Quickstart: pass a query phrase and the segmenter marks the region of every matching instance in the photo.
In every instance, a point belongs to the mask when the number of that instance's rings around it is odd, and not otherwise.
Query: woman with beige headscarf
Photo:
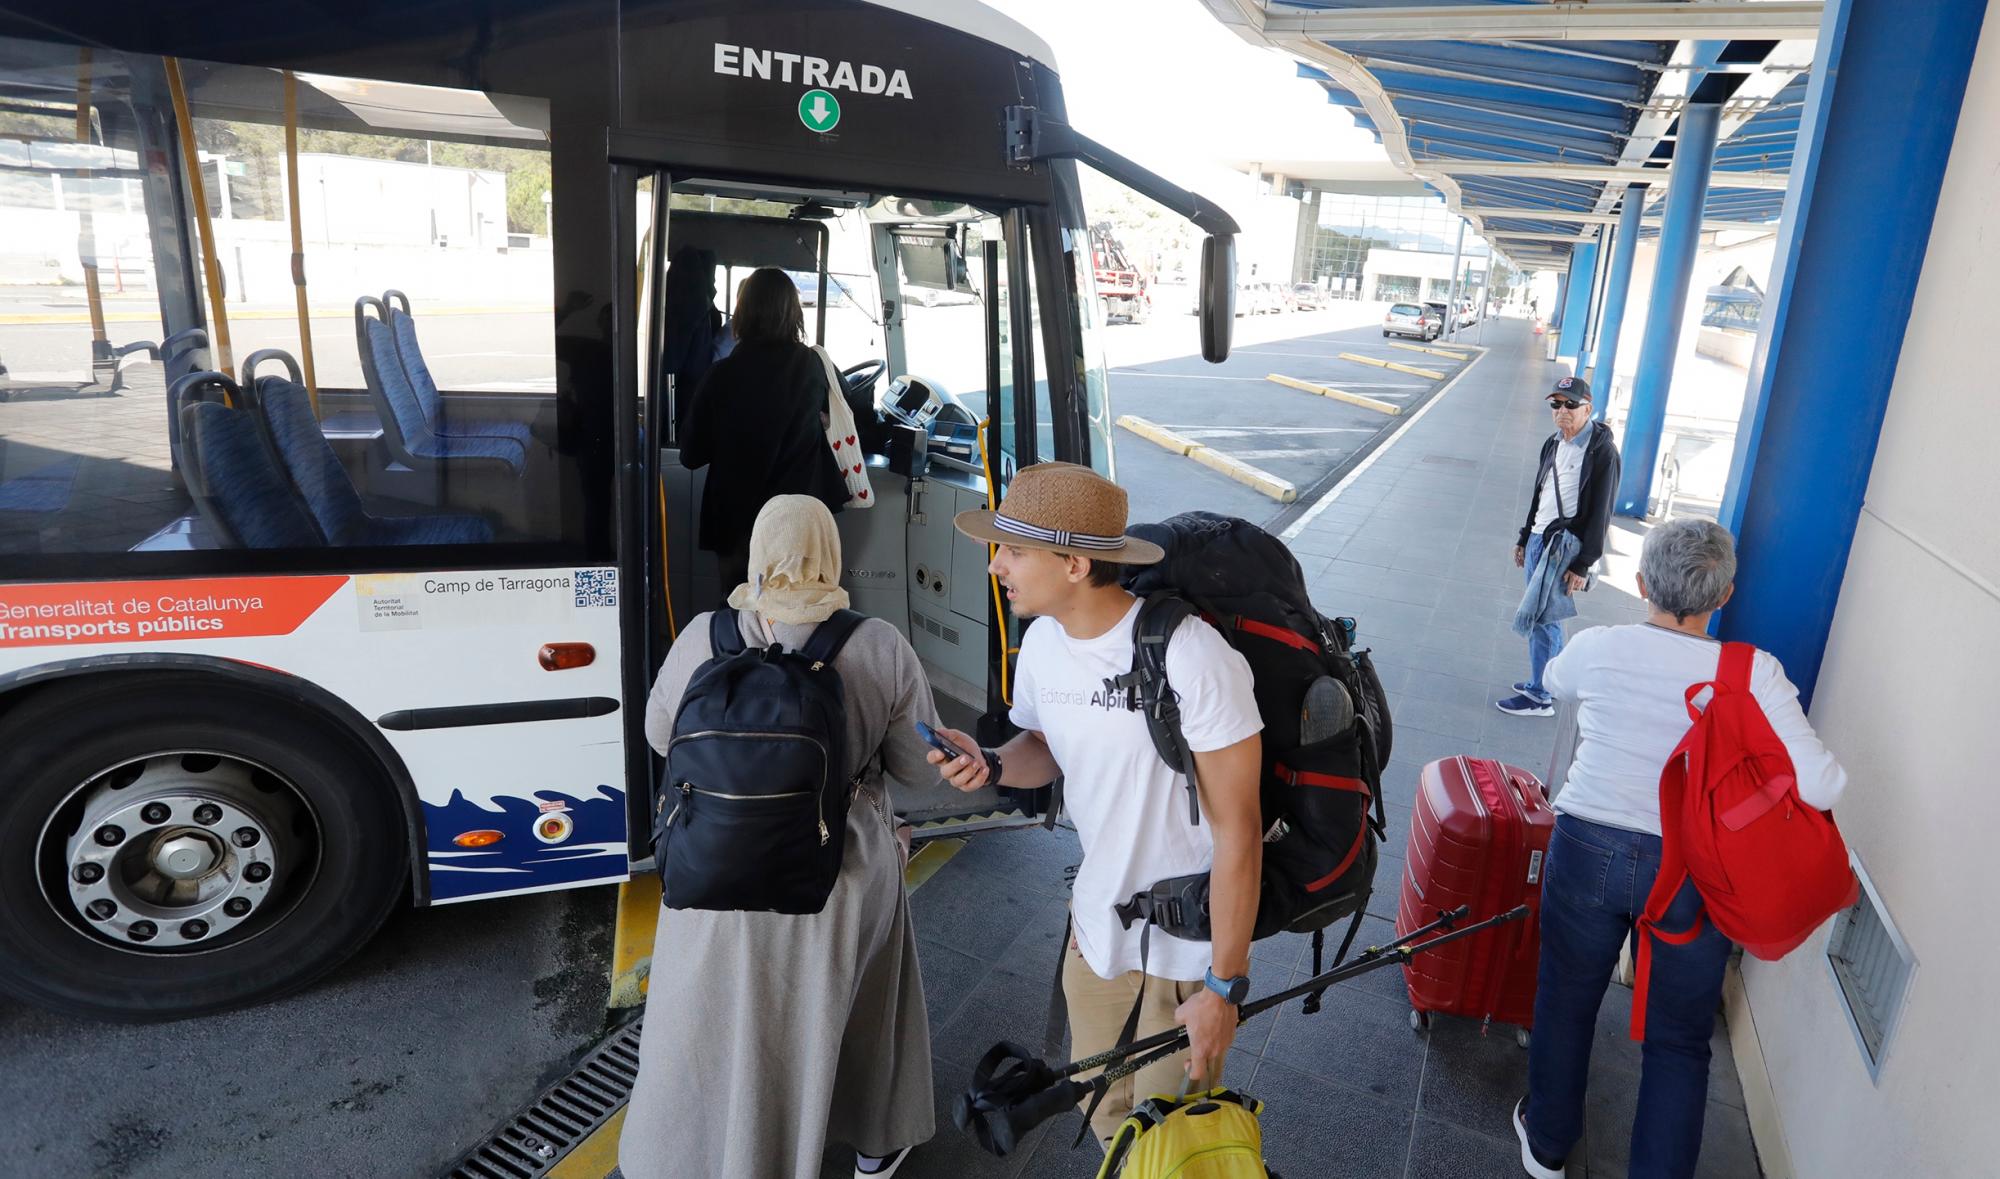
[[[912,783],[936,778],[913,722],[938,723],[929,686],[912,647],[890,624],[869,618],[832,660],[845,691],[849,774],[860,783],[847,820],[845,857],[833,893],[818,914],[662,909],[638,1072],[619,1148],[625,1179],[818,1179],[828,1139],[856,1150],[856,1176],[889,1176],[934,1129],[930,1047],[916,945],[885,776]],[[750,579],[730,595],[747,646],[801,649],[818,624],[849,603],[839,584],[840,542],[830,511],[814,497],[787,494],[770,500],[756,516],[750,543]],[[645,719],[647,740],[664,754],[684,692],[697,669],[712,657],[707,614],[684,626],[652,690]]]

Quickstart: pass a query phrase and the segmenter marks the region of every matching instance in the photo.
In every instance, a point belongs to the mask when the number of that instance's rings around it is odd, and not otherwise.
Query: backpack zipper
[[[804,742],[812,745],[820,755],[822,782],[826,779],[828,754],[824,745],[812,737],[796,733],[769,731],[704,730],[677,736],[670,742],[668,753],[670,757],[673,748],[684,741],[700,738],[719,737],[739,737],[788,740]],[[825,847],[830,841],[830,832],[824,816],[824,791],[798,791],[769,795],[735,795],[693,787],[683,782],[683,803],[689,790],[728,800],[750,800],[762,798],[778,798],[817,794],[817,827],[820,846]]]

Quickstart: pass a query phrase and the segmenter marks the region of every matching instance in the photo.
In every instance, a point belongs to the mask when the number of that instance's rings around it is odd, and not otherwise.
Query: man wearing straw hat
[[[1139,1038],[1185,1023],[1191,1049],[1114,1084],[1092,1118],[1093,1130],[1106,1142],[1135,1103],[1157,1092],[1178,1093],[1186,1076],[1203,1088],[1217,1086],[1248,984],[1250,935],[1257,911],[1262,847],[1258,788],[1261,728],[1248,663],[1199,617],[1185,622],[1170,639],[1166,667],[1178,693],[1184,731],[1198,770],[1200,822],[1190,824],[1185,777],[1172,771],[1156,752],[1144,717],[1108,681],[1131,671],[1139,600],[1120,586],[1120,566],[1155,564],[1165,555],[1157,545],[1124,535],[1128,502],[1124,490],[1085,467],[1049,462],[1021,470],[998,511],[965,511],[954,522],[963,534],[995,546],[990,568],[1018,616],[1038,620],[1024,633],[1010,718],[1023,732],[998,750],[983,750],[966,734],[946,731],[966,756],[929,755],[948,781],[963,791],[991,784],[1033,789],[1063,776],[1065,800],[1085,856],[1075,881],[1063,983],[1076,1058],[1114,1047],[1136,1005]],[[1210,872],[1213,942],[1193,942],[1152,930],[1142,961],[1141,925],[1125,928],[1113,907],[1159,880],[1203,872]]]

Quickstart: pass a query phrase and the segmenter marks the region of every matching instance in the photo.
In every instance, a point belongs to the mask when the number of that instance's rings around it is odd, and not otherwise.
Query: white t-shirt
[[[1134,656],[1133,627],[1140,604],[1136,598],[1129,613],[1106,633],[1091,640],[1074,640],[1052,619],[1039,620],[1025,632],[1010,717],[1017,726],[1042,734],[1064,774],[1065,806],[1076,825],[1085,857],[1072,891],[1073,926],[1080,952],[1095,973],[1107,979],[1140,968],[1141,922],[1123,929],[1113,908],[1161,879],[1210,870],[1213,848],[1210,824],[1190,824],[1185,776],[1170,771],[1155,749],[1143,713],[1126,708],[1124,693],[1107,691],[1105,680],[1129,673]],[[1182,624],[1169,641],[1166,663],[1169,680],[1180,699],[1184,734],[1191,750],[1212,753],[1261,732],[1248,663],[1209,624],[1195,617]],[[1211,945],[1174,938],[1154,929],[1146,965],[1149,976],[1184,981],[1202,980],[1211,963]]]
[[[1573,515],[1577,510],[1581,476],[1589,442],[1594,431],[1593,424],[1587,424],[1572,439],[1562,440],[1559,433],[1550,470],[1542,480],[1532,532],[1539,535],[1562,516],[1557,501]]]
[[[1628,830],[1660,835],[1659,780],[1668,758],[1692,725],[1683,695],[1690,685],[1716,678],[1721,643],[1647,624],[1588,628],[1573,636],[1544,672],[1543,686],[1558,699],[1577,703],[1580,741],[1566,781],[1553,805],[1561,813]],[[1774,657],[1759,649],[1752,662],[1751,691],[1793,760],[1801,799],[1820,810],[1831,809],[1846,786],[1846,772],[1818,739],[1800,705],[1797,692]]]

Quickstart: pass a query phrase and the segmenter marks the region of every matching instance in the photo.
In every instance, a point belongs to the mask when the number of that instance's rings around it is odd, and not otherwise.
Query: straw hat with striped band
[[[1070,463],[1050,462],[1027,466],[1017,474],[998,511],[974,510],[958,513],[954,522],[958,530],[971,538],[991,544],[1052,551],[1115,564],[1150,565],[1163,560],[1165,553],[1157,544],[1125,535],[1128,500],[1125,490],[1088,468]]]

